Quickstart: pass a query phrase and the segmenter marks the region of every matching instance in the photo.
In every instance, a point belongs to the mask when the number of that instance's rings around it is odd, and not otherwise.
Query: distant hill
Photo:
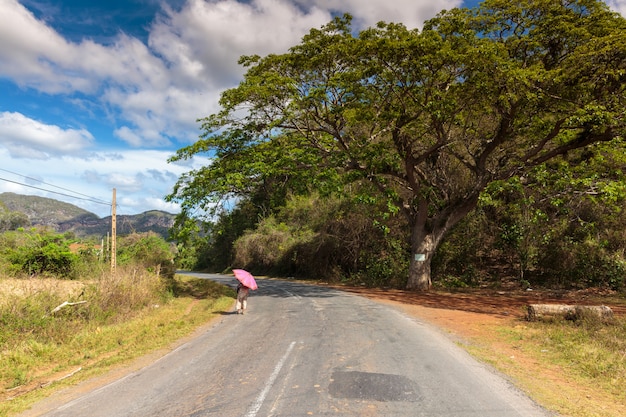
[[[111,231],[111,216],[100,218],[95,214],[68,203],[48,198],[10,193],[0,193],[0,201],[8,210],[24,213],[28,218],[33,226],[41,225],[49,227],[59,232],[71,231],[77,236],[81,237],[94,236],[99,237],[104,236]],[[167,238],[169,229],[174,224],[175,214],[154,210],[135,215],[116,215],[116,231],[118,235],[126,235],[134,232],[139,233],[151,231]]]

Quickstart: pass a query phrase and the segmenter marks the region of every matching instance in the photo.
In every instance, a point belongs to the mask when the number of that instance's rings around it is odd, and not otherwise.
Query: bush
[[[385,286],[402,287],[406,281],[408,266],[408,252],[404,235],[393,235],[389,230],[404,230],[387,226],[398,219],[388,219],[386,223],[378,222],[372,217],[372,206],[344,199],[320,198],[316,196],[291,198],[280,212],[262,220],[255,229],[249,230],[234,243],[234,266],[260,271],[333,281],[341,280],[356,281],[371,286]]]
[[[30,275],[49,275],[67,278],[75,278],[75,267],[78,261],[78,256],[71,252],[69,248],[69,243],[63,235],[59,235],[44,231],[37,233],[33,231],[27,232],[21,231],[11,233],[24,235],[22,236],[13,236],[12,245],[5,247],[5,255],[10,265],[11,270],[17,273],[21,272]],[[7,241],[11,241],[10,237]]]
[[[274,216],[270,216],[262,221],[256,229],[247,232],[234,242],[234,258],[233,265],[259,270],[268,271],[272,270],[277,271],[289,271],[296,253],[295,246],[304,245],[313,238],[313,232],[306,230],[297,230],[284,223],[279,223]]]
[[[169,244],[160,236],[151,232],[139,234],[137,233],[119,239],[117,246],[117,263],[121,266],[133,266],[147,269],[149,271],[157,273],[169,279],[173,278],[176,271],[174,260],[175,255],[174,250],[174,246]]]

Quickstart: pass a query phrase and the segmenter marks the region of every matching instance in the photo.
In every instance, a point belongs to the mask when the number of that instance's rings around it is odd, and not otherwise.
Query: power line
[[[9,173],[29,179],[55,188],[73,193],[88,198],[87,202],[88,201],[94,202],[98,202],[101,204],[105,204],[110,205],[110,203],[75,191],[52,184],[47,183],[41,180],[24,175],[15,172],[0,168],[0,171],[3,171]],[[21,184],[22,185],[33,188],[41,189],[36,187],[32,187],[26,184]],[[65,194],[57,193],[58,194],[66,196]],[[19,184],[19,183],[13,181],[9,181],[15,183]],[[49,190],[43,190],[45,191],[54,192]],[[68,197],[73,197],[72,195]],[[83,200],[82,198],[79,199]]]
[[[85,196],[90,198],[84,198],[71,195],[55,191],[34,186],[3,178],[0,177],[0,180],[16,184],[35,189],[47,192],[64,196],[94,203],[99,204],[111,206],[111,203],[93,199],[88,196]],[[0,169],[0,170],[5,171],[7,170]],[[56,187],[62,189],[64,188],[58,187]],[[74,191],[68,190],[66,190],[72,192]],[[76,193],[79,194],[81,193]]]

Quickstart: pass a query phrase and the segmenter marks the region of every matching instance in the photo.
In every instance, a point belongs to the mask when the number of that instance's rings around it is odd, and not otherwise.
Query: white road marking
[[[267,395],[272,387],[286,360],[295,346],[296,342],[292,341],[284,355],[276,365],[272,373],[266,383],[264,388],[254,402],[245,415],[245,417],[255,417],[263,404]]]

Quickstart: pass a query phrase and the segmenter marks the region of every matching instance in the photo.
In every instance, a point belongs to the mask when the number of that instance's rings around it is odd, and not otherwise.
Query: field
[[[49,279],[18,279],[0,278],[0,412],[0,416],[15,415],[63,388],[74,386],[82,381],[91,381],[112,371],[119,372],[130,371],[136,362],[156,359],[232,304],[234,291],[208,281],[177,278],[176,289],[177,296],[164,296],[162,289],[153,292],[161,280],[153,274],[143,275],[131,271],[112,279],[107,278],[96,281],[73,281]],[[66,301],[77,303],[59,307]],[[79,298],[87,302],[78,304]]]

